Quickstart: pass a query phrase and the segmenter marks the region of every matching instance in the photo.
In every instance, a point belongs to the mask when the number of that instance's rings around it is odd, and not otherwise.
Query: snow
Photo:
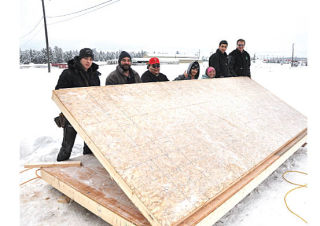
[[[19,69],[19,82],[21,86],[19,94],[20,104],[18,108],[21,113],[20,118],[19,136],[20,142],[20,169],[23,170],[23,164],[30,162],[55,161],[62,141],[62,130],[56,127],[53,118],[59,114],[59,109],[51,99],[51,93],[63,69],[55,68],[49,74],[46,68],[30,68]],[[288,211],[283,200],[285,193],[295,187],[284,181],[281,176],[286,170],[296,170],[308,172],[307,146],[300,149],[283,164],[268,178],[215,224],[215,226],[282,225],[305,225],[302,221]],[[66,225],[70,226],[87,225],[109,225],[74,201],[67,202],[64,195],[39,178],[21,186],[20,192],[20,225]],[[299,67],[291,68],[290,65],[266,64],[258,61],[252,65],[252,78],[302,113],[306,115],[306,91],[302,88],[307,86],[308,67]],[[288,197],[288,205],[299,214],[308,220],[308,211],[306,199],[308,188],[304,188],[293,192]],[[162,64],[161,71],[171,80],[184,72],[189,64]],[[103,86],[108,74],[115,69],[116,65],[102,65],[99,70],[102,74],[100,81]],[[77,136],[71,157],[82,155],[83,140]],[[286,177],[296,183],[307,184],[307,176],[296,174],[290,174]],[[34,169],[20,174],[20,183],[34,177]],[[132,67],[141,75],[146,70],[146,66],[138,65]],[[201,67],[200,76],[204,73],[207,63],[203,63]]]

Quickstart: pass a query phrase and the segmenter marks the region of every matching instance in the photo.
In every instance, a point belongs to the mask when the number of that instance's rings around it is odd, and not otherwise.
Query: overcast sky
[[[169,52],[177,51],[191,53],[200,50],[205,55],[217,49],[219,41],[223,39],[229,41],[228,53],[236,48],[236,39],[241,38],[246,40],[246,48],[249,54],[290,56],[292,43],[295,43],[295,56],[307,56],[308,37],[306,4],[302,1],[294,0],[239,1],[233,0],[224,1],[202,0],[192,1],[184,0],[163,0],[159,1],[145,0],[121,0],[106,7],[79,17],[71,19],[74,15],[57,18],[47,18],[48,25],[49,43],[51,47],[56,45],[66,50],[88,47],[104,51],[113,50],[139,50]],[[38,24],[42,16],[42,6],[40,0],[20,0],[20,49],[34,48],[38,49],[45,48],[43,21],[41,21],[34,31],[28,34]],[[106,1],[107,0],[45,0],[46,13],[48,17],[66,14],[84,9]]]

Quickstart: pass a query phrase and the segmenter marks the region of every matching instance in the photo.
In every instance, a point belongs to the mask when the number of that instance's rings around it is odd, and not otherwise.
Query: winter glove
[[[60,128],[63,127],[61,128],[65,128],[67,120],[63,114],[64,113],[60,113],[59,116],[55,117],[54,120],[57,126]]]

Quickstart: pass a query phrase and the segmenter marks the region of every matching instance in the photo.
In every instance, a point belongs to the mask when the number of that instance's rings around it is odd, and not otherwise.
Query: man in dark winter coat
[[[187,71],[184,72],[184,74],[180,75],[173,80],[185,80],[198,79],[200,72],[200,66],[198,62],[196,61],[190,63],[188,68]]]
[[[57,84],[55,89],[70,88],[81,87],[96,86],[100,86],[100,81],[99,77],[101,73],[97,71],[99,67],[97,64],[93,63],[94,56],[92,50],[88,48],[85,48],[80,50],[79,56],[77,56],[73,59],[68,62],[68,69],[64,70],[60,76]],[[63,130],[63,139],[62,146],[57,157],[57,161],[62,161],[66,160],[70,157],[77,133],[70,123],[67,120]],[[84,142],[83,154],[92,154],[92,153],[88,146]]]
[[[209,67],[214,67],[216,71],[216,74],[215,78],[229,77],[228,58],[226,51],[228,45],[227,41],[223,40],[219,43],[219,47],[216,51],[216,53],[212,54],[209,59]]]
[[[150,59],[147,66],[148,70],[146,72],[145,71],[141,77],[142,82],[146,83],[147,82],[154,82],[169,81],[166,75],[160,73],[160,62],[158,58],[156,57],[152,57],[154,58],[150,58]]]
[[[129,84],[132,83],[141,83],[141,80],[139,74],[131,68],[131,57],[126,51],[122,51],[119,56],[118,62],[118,66],[117,66],[115,71],[111,72],[106,79],[105,85]]]
[[[240,40],[237,40],[237,48],[229,54],[229,63],[230,75],[233,76],[247,76],[251,78],[250,65],[251,65],[249,53],[244,50],[245,42],[246,41],[242,39],[238,39]]]

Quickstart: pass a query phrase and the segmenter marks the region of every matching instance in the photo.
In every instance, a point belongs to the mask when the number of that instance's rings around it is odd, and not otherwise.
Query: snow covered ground
[[[51,93],[55,86],[62,69],[52,68],[52,73],[47,73],[47,68],[26,68],[19,70],[19,81],[22,89],[19,93],[20,104],[19,109],[21,113],[19,133],[20,143],[20,169],[26,162],[55,161],[58,152],[62,141],[62,131],[54,124],[53,119],[60,112],[55,104],[51,99]],[[286,209],[283,198],[287,191],[294,187],[283,180],[280,176],[287,170],[293,170],[308,171],[307,147],[300,149],[259,186],[215,224],[215,226],[243,226],[292,225],[304,225],[304,223]],[[102,220],[75,202],[68,202],[65,196],[42,180],[38,179],[21,186],[20,193],[20,225],[75,225],[109,225]],[[259,61],[252,65],[252,78],[302,113],[306,115],[306,93],[303,87],[307,87],[308,67],[300,67],[292,68],[288,65],[266,64]],[[304,188],[291,193],[288,198],[288,203],[291,208],[308,220],[307,196],[308,188]],[[170,65],[163,64],[160,71],[165,74],[172,80],[188,68],[188,64]],[[102,74],[100,79],[103,86],[108,74],[115,69],[115,65],[103,65],[99,70]],[[78,135],[71,157],[75,157],[82,154],[83,141]],[[286,175],[293,182],[302,184],[307,183],[307,176],[296,174]],[[20,174],[20,182],[26,181],[34,176],[34,169]],[[146,66],[132,66],[140,75],[146,70]],[[200,75],[202,75],[207,65],[205,62],[201,67]]]

